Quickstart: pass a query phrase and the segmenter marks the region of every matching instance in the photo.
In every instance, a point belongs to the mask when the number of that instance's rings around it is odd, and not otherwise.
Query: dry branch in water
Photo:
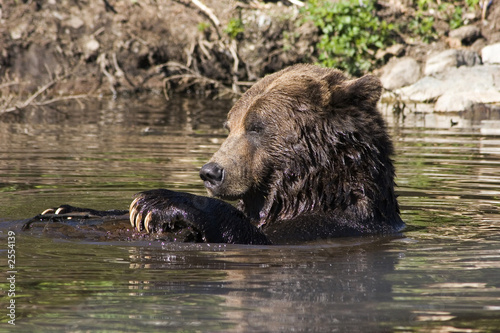
[[[40,96],[46,92],[51,88],[57,83],[72,75],[68,74],[63,76],[58,77],[50,81],[41,87],[22,102],[15,103],[15,105],[9,107],[14,99],[14,97],[9,94],[5,97],[3,97],[3,94],[0,94],[0,98],[4,98],[6,99],[3,105],[0,109],[0,114],[11,112],[23,109],[30,106],[43,106],[51,104],[57,102],[66,100],[77,99],[81,99],[90,96],[87,94],[71,95],[55,97],[50,99],[45,99],[37,100]],[[0,85],[0,89],[8,86],[21,84],[17,82],[8,82]]]

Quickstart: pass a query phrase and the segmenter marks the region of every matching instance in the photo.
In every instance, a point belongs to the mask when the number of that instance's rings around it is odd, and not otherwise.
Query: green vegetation
[[[400,30],[404,31],[407,30],[412,35],[427,43],[434,40],[438,39],[438,34],[434,26],[435,22],[439,19],[448,22],[450,29],[455,29],[460,27],[466,23],[464,19],[464,14],[475,11],[479,6],[479,0],[454,0],[437,2],[433,0],[417,0],[412,2],[412,6],[415,11],[407,26],[403,25],[400,26]]]
[[[207,22],[203,21],[201,22],[197,25],[198,31],[202,32],[203,33],[207,32],[210,28],[211,25]]]
[[[374,63],[376,50],[386,47],[392,44],[390,36],[394,26],[378,18],[374,6],[374,1],[365,1],[361,3],[357,0],[345,0],[338,2],[334,2],[322,0],[311,0],[303,10],[306,19],[312,21],[320,30],[321,36],[317,48],[319,55],[319,63],[324,66],[337,68],[345,70],[354,75],[359,75],[371,70]]]
[[[323,66],[339,68],[357,76],[372,70],[378,61],[375,57],[376,51],[382,48],[386,48],[395,42],[396,34],[406,39],[428,43],[438,39],[441,32],[436,31],[437,21],[445,21],[451,29],[455,29],[467,23],[464,18],[465,14],[477,10],[479,6],[479,0],[454,0],[437,2],[433,0],[414,0],[409,2],[405,13],[406,19],[398,19],[398,23],[389,23],[380,18],[376,4],[376,0],[342,0],[338,1],[318,0],[310,0],[302,10],[303,20],[311,21],[318,27],[320,34],[320,40],[315,46],[318,56],[318,63]]]
[[[434,27],[434,17],[425,15],[423,11],[417,11],[417,12],[413,19],[410,20],[407,27],[412,36],[418,36],[422,40],[427,43],[431,42],[437,38],[437,33]]]
[[[242,20],[238,18],[232,18],[228,23],[224,31],[226,33],[233,39],[236,39],[244,33],[244,26]]]

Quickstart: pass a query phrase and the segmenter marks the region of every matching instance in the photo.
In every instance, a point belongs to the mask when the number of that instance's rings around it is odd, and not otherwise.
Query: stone
[[[92,57],[97,56],[97,52],[100,46],[99,42],[92,36],[91,37],[87,37],[83,38],[83,48],[85,59],[88,59]]]
[[[421,69],[419,63],[414,59],[410,57],[405,57],[401,58],[392,58],[386,66],[382,70],[383,74],[380,78],[385,89],[391,90],[399,88],[410,85],[416,82],[421,76]]]
[[[415,83],[413,85],[396,90],[396,93],[401,96],[402,99],[414,102],[427,102],[435,100],[445,92],[441,90],[442,83],[441,80],[435,78],[430,76],[426,76],[419,80]]]
[[[444,71],[450,68],[464,66],[472,66],[477,65],[481,63],[481,59],[477,53],[473,51],[467,50],[463,50],[449,49],[436,54],[428,58],[426,62],[424,73],[426,75],[433,75]]]
[[[471,25],[467,25],[453,30],[449,32],[449,37],[454,38],[458,40],[464,45],[470,45],[476,41],[480,36],[481,38],[481,32],[479,28],[475,26]]]
[[[488,90],[483,91],[465,92],[455,92],[449,91],[440,96],[436,102],[434,108],[435,111],[445,112],[456,111],[461,111],[469,109],[476,104],[481,104],[500,103],[500,92],[492,88]]]
[[[483,63],[488,64],[500,64],[500,43],[496,43],[496,44],[489,45],[484,47],[481,52]]]
[[[17,40],[22,38],[22,37],[26,35],[28,26],[28,23],[21,23],[21,24],[15,27],[10,31],[10,35],[13,40]]]
[[[394,56],[399,57],[401,57],[405,52],[405,47],[401,44],[394,44],[385,49],[379,49],[376,53],[375,58],[378,59],[382,59],[382,58],[386,60]]]
[[[410,86],[399,89],[395,91],[403,100],[414,102],[431,102],[436,101],[435,110],[440,111],[462,111],[478,103],[495,103],[500,102],[500,66],[496,65],[485,65],[481,66],[450,68],[445,72],[432,76],[426,76]]]
[[[70,19],[66,21],[66,24],[74,29],[78,29],[84,25],[84,22],[80,17],[76,16],[71,16],[71,18]]]

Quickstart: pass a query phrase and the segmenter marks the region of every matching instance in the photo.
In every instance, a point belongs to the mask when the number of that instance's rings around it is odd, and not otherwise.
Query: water
[[[0,119],[0,331],[130,332],[334,332],[486,332],[500,331],[500,129],[499,112],[442,115],[406,113],[404,118],[384,109],[395,142],[398,191],[403,218],[409,225],[403,237],[342,239],[298,246],[259,246],[163,243],[159,241],[96,241],[91,239],[47,237],[42,232],[16,232],[15,240],[15,298],[9,297],[8,230],[20,219],[36,215],[46,208],[65,203],[102,209],[126,209],[134,193],[151,188],[166,187],[198,194],[205,193],[197,171],[218,148],[225,135],[221,127],[230,102],[179,98],[166,103],[160,97],[117,103],[106,101],[53,109],[35,110],[3,115]],[[10,299],[15,299],[15,327],[7,324]]]

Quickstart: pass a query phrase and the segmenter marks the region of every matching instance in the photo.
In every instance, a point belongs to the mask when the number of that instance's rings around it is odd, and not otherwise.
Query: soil
[[[58,100],[95,96],[127,94],[145,92],[164,93],[166,98],[173,92],[191,93],[218,96],[239,94],[260,77],[295,63],[317,61],[315,45],[319,38],[319,30],[310,22],[304,22],[296,5],[286,1],[260,1],[204,0],[205,9],[199,6],[200,1],[180,0],[120,1],[112,0],[43,0],[0,1],[0,113],[29,106],[44,105]],[[385,62],[390,56],[409,55],[422,60],[432,51],[451,47],[447,35],[450,29],[446,21],[436,21],[439,38],[430,45],[400,34],[397,41],[404,46],[397,55],[383,53]],[[470,23],[479,26],[483,37],[467,48],[475,48],[500,41],[500,3],[494,0],[487,11],[486,21],[481,21],[480,10],[470,18]],[[411,8],[405,6],[406,0],[378,1],[379,15],[388,21],[396,22],[406,20],[413,14]],[[227,27],[239,20],[244,23],[244,30],[227,32]]]

